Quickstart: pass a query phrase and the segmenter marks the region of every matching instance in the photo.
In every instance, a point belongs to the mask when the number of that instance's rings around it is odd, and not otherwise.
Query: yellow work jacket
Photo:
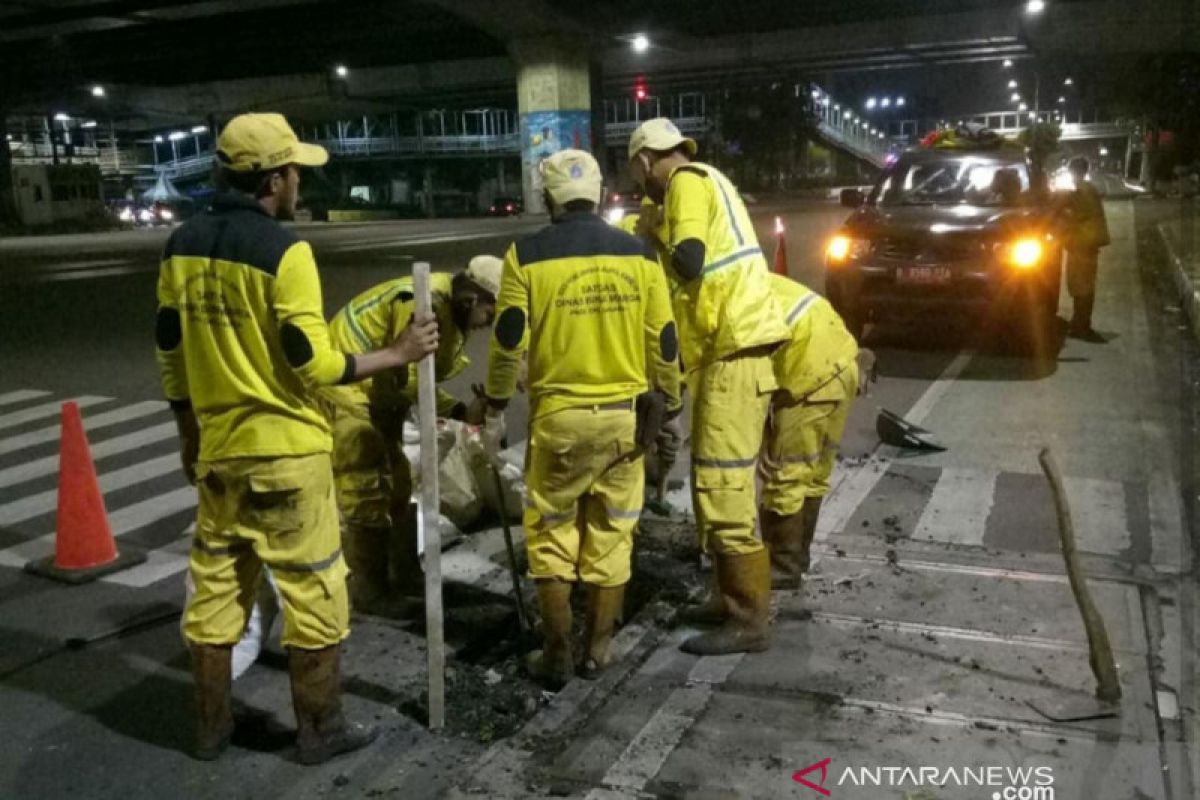
[[[594,213],[571,212],[562,215],[555,223],[509,247],[504,260],[496,323],[491,342],[486,388],[489,398],[508,400],[514,393],[522,358],[528,350],[528,380],[532,419],[567,408],[616,403],[634,398],[652,386],[666,392],[671,410],[680,406],[680,375],[676,363],[678,342],[664,277],[652,251],[643,242],[610,226]]]
[[[353,380],[354,359],[331,347],[316,265],[310,246],[273,220],[252,197],[224,192],[215,198],[211,209],[180,226],[169,238],[162,259],[157,291],[156,353],[165,397],[176,407],[192,405],[201,428],[201,460],[299,455],[327,452],[332,448],[329,426],[313,401],[312,389]]]
[[[664,205],[662,231],[668,236],[663,243],[671,254],[682,241],[698,238],[705,246],[705,263],[700,277],[684,282],[673,270],[672,305],[679,328],[684,369],[689,372],[746,349],[778,343],[788,338],[788,330],[768,285],[769,271],[748,214],[734,186],[719,171],[708,165],[694,162],[676,168],[670,175]]]
[[[769,274],[770,288],[785,314],[785,321],[790,329],[790,339],[773,354],[773,362],[776,380],[780,388],[801,400],[831,380],[855,361],[858,350],[856,341],[846,328],[842,319],[827,300],[807,287],[782,275]]]
[[[354,298],[335,315],[329,324],[332,340],[336,348],[349,353],[362,353],[384,348],[400,336],[411,320],[415,307],[413,279],[409,276],[392,280],[376,285]],[[435,356],[435,374],[437,382],[448,381],[463,371],[470,362],[465,352],[466,334],[455,323],[452,312],[452,275],[448,273],[432,273],[431,282],[432,307],[439,324],[439,346]],[[338,391],[351,393],[353,402],[367,404],[370,379]],[[447,416],[458,401],[453,395],[439,388],[437,399],[437,414]],[[417,395],[416,364],[411,364],[404,394],[415,404]]]

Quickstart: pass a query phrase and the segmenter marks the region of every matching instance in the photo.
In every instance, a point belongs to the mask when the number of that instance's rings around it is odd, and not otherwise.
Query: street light
[[[1013,63],[1012,59],[1007,58],[1003,60],[1003,68],[1009,68],[1013,67]]]
[[[162,135],[155,135],[154,140],[155,144],[162,143],[164,140]]]
[[[884,108],[890,107],[891,103],[891,97],[884,97],[881,101],[880,105]]]
[[[106,91],[103,86],[99,85],[95,85],[91,87],[91,95],[96,98],[104,98],[106,95]]]
[[[1059,96],[1057,102],[1060,104],[1064,104],[1067,102],[1067,98],[1064,96]]]
[[[53,117],[55,121],[66,122],[70,121],[71,117],[66,113],[62,112],[58,112]]]
[[[97,122],[94,120],[87,120],[81,124],[81,128],[86,129],[93,129],[97,127]]]
[[[1027,104],[1023,102],[1021,102],[1018,106],[1018,110],[1022,112],[1026,111],[1028,108]]]
[[[642,53],[647,51],[650,45],[648,37],[643,34],[636,34],[631,41],[631,47],[634,52],[638,53]]]
[[[1026,7],[1026,13],[1031,14],[1041,14],[1045,9],[1045,4],[1044,0],[1028,0]]]
[[[877,101],[875,97],[869,97],[866,101],[865,106],[868,110],[873,109],[877,106]]]
[[[1013,92],[1010,98],[1011,102],[1020,102],[1022,98],[1020,94],[1016,92]]]
[[[1007,85],[1009,89],[1016,89],[1018,86],[1018,82],[1014,79],[1010,79]]]
[[[904,107],[906,103],[905,97],[901,96],[896,99],[896,107]]]
[[[191,130],[191,133],[196,134],[201,134],[207,132],[207,126],[203,125],[194,126]]]
[[[349,70],[346,66],[342,64],[337,64],[334,69],[335,75],[339,78],[347,78],[349,74]]]
[[[1066,77],[1063,83],[1066,86],[1072,86],[1074,82],[1072,78],[1070,77]]]

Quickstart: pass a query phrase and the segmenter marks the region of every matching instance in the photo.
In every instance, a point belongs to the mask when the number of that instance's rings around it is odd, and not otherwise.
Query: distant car
[[[954,314],[1001,329],[1007,341],[1026,351],[1047,339],[1056,318],[1061,279],[1061,245],[1052,234],[1050,204],[1030,192],[1030,168],[1021,150],[1000,148],[985,150],[918,149],[905,152],[885,171],[867,196],[856,188],[842,191],[841,204],[855,209],[826,247],[826,294],[856,337],[861,339],[866,324],[873,321],[926,322]]]
[[[499,197],[494,199],[488,210],[488,215],[502,217],[520,215],[523,211],[523,206],[520,199],[511,197]]]
[[[643,194],[638,191],[630,191],[626,192],[610,192],[603,205],[603,215],[610,224],[618,224],[627,215],[640,213]]]
[[[174,224],[177,217],[176,212],[164,203],[154,203],[146,206],[139,206],[131,204],[125,205],[117,211],[117,217],[123,222],[136,226],[150,227]]]

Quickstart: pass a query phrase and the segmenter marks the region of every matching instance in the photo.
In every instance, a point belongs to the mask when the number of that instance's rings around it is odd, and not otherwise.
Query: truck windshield
[[[1029,190],[1028,172],[1023,164],[969,156],[948,156],[943,159],[908,162],[900,161],[886,174],[876,193],[879,204],[886,206],[942,204],[964,204],[984,206],[1014,206],[1020,204],[1023,193]]]

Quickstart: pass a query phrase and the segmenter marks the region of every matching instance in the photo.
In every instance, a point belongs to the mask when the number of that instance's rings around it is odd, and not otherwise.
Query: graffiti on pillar
[[[589,110],[555,110],[525,113],[521,115],[522,161],[532,180],[532,189],[536,196],[541,194],[541,181],[540,172],[537,168],[542,160],[563,149],[591,150],[591,115]]]

